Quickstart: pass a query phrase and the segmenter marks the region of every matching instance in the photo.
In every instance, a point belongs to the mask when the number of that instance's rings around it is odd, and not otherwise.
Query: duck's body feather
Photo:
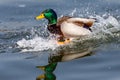
[[[60,25],[57,27],[60,27],[61,32],[63,33],[64,37],[70,38],[73,37],[71,38],[75,37],[78,37],[88,35],[91,33],[90,28],[93,24],[94,20],[92,19],[78,18],[73,18],[65,16],[59,19],[58,20],[58,24],[56,25]]]
[[[65,37],[69,38],[73,37],[71,38],[75,37],[73,38],[78,37],[79,37],[87,35],[91,33],[92,32],[88,29],[84,28],[81,26],[81,27],[75,24],[66,22],[63,22],[61,25],[61,31]]]

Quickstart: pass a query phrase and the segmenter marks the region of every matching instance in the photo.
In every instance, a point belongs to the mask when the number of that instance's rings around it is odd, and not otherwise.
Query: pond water
[[[96,80],[120,80],[120,62],[119,64],[120,56],[120,15],[119,17],[120,11],[120,1],[116,0],[60,0],[41,0],[37,1],[33,0],[19,0],[21,1],[14,0],[8,1],[10,0],[1,0],[0,3],[0,59],[0,80],[56,80],[91,80],[89,79]],[[44,10],[49,8],[54,9],[59,17],[65,15],[76,17],[94,18],[98,21],[92,26],[93,34],[75,41],[69,45],[63,46],[56,45],[55,40],[51,38],[51,36],[46,28],[47,20],[45,19],[37,21],[33,18],[41,13]]]

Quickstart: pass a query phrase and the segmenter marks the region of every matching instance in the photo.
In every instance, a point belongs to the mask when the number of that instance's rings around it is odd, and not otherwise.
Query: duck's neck
[[[57,22],[57,18],[51,18],[49,19],[48,20],[48,24],[51,25],[58,23]]]

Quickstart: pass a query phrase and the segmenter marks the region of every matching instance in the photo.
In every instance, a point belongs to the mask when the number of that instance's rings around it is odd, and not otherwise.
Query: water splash
[[[96,16],[96,20],[97,18],[98,22],[94,24],[94,28],[93,26],[92,28],[94,32],[94,36],[95,34],[96,38],[105,38],[109,35],[111,35],[111,37],[112,37],[116,36],[114,34],[120,31],[120,25],[118,21],[115,17],[111,16],[108,16],[106,19],[100,16]]]
[[[69,15],[72,16],[74,16],[77,11],[76,7]]]
[[[119,39],[120,35],[120,24],[118,20],[114,17],[110,15],[106,14],[108,13],[101,15],[103,16],[92,14],[94,15],[90,15],[91,14],[87,13],[88,14],[90,18],[94,18],[98,21],[96,22],[95,23],[92,28],[93,32],[91,35],[83,38],[81,38],[75,42],[79,43],[82,42],[80,43],[87,45],[86,43],[81,43],[83,42],[82,41],[86,42],[87,41],[91,43],[91,41],[91,40],[95,40],[96,39],[98,43],[95,45],[97,45],[102,42],[106,42],[115,37],[117,39]],[[43,38],[44,34],[46,35],[47,30],[46,29],[47,28],[43,27],[42,26],[40,30],[40,27],[37,28],[37,29],[33,29],[31,33],[33,33],[32,36],[33,34],[32,39],[31,37],[28,41],[28,39],[24,39],[24,38],[21,40],[17,42],[18,47],[22,49],[22,51],[26,52],[27,51],[42,51],[51,49],[52,50],[56,49],[59,46],[56,44],[56,40],[52,38]],[[77,13],[79,15],[77,12],[76,7],[69,15],[75,16],[73,15]],[[48,37],[49,37],[48,33],[47,36]],[[91,45],[92,46],[94,44],[91,44]],[[43,28],[45,28],[45,29],[42,29]],[[96,42],[92,42],[93,43],[94,43]],[[40,32],[40,36],[39,34]]]
[[[23,52],[30,51],[42,51],[50,49],[54,50],[57,46],[58,48],[58,45],[57,45],[55,40],[53,39],[44,39],[40,37],[36,37],[34,38],[29,40],[23,39],[17,42],[17,44],[19,47],[20,49],[21,47]]]

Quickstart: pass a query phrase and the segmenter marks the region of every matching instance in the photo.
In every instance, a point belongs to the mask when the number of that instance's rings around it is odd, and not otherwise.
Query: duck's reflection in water
[[[47,72],[44,74],[40,75],[35,79],[38,80],[56,80],[56,76],[51,72],[49,72],[51,73]]]
[[[57,64],[57,62],[52,62],[54,63],[48,63],[48,65],[42,66],[37,66],[37,68],[39,68],[45,72],[44,74],[40,75],[35,79],[38,80],[56,80],[56,77],[53,72],[56,68]]]
[[[35,79],[38,80],[56,80],[56,77],[54,73],[52,72],[56,69],[58,62],[60,62],[69,61],[75,59],[84,57],[92,55],[94,53],[90,50],[84,51],[85,52],[75,53],[68,53],[62,50],[58,51],[56,52],[58,53],[52,54],[50,55],[48,59],[48,64],[44,66],[37,66],[37,68],[39,68],[45,72],[44,74],[40,75]]]

